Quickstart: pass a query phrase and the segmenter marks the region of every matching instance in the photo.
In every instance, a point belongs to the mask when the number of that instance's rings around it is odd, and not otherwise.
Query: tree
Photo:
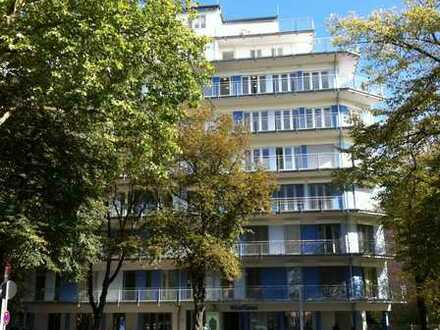
[[[244,155],[248,145],[248,136],[244,128],[233,124],[230,116],[224,115],[213,117],[211,110],[190,111],[189,117],[181,123],[179,131],[179,145],[182,151],[172,168],[169,180],[162,184],[162,193],[166,192],[175,202],[170,206],[164,205],[152,216],[150,227],[153,246],[161,247],[164,254],[175,260],[178,266],[188,272],[192,286],[195,315],[195,330],[202,330],[206,306],[206,277],[208,272],[221,273],[228,281],[240,275],[239,259],[234,252],[234,246],[248,219],[255,214],[269,209],[270,196],[274,187],[270,175],[262,169],[252,172],[244,172]]]
[[[349,182],[381,187],[378,198],[386,214],[386,224],[394,230],[398,246],[398,257],[407,273],[411,274],[416,284],[417,301],[422,329],[426,329],[427,323],[424,288],[431,276],[437,276],[440,265],[438,258],[440,244],[436,212],[439,212],[438,195],[438,174],[432,169],[437,168],[439,156],[440,112],[439,82],[440,74],[440,17],[438,0],[414,0],[407,1],[405,10],[400,12],[394,10],[373,12],[368,18],[360,18],[353,15],[346,18],[333,17],[330,21],[330,28],[337,45],[357,50],[363,56],[364,70],[370,78],[369,84],[385,84],[386,92],[384,101],[375,110],[378,120],[372,125],[368,126],[356,119],[352,133],[354,144],[348,151],[361,161],[357,167],[343,172],[338,181]]]
[[[195,105],[201,99],[201,88],[206,78],[207,63],[204,57],[205,40],[192,33],[179,18],[184,8],[180,1],[164,0],[151,0],[144,7],[131,0],[44,0],[32,1],[11,0],[0,3],[0,42],[0,137],[2,148],[0,159],[0,253],[1,261],[11,259],[14,269],[32,270],[41,267],[68,273],[78,280],[92,264],[97,262],[107,241],[102,234],[107,222],[108,200],[112,195],[114,185],[122,176],[137,184],[150,176],[166,176],[166,163],[176,152],[176,123],[182,115],[180,108],[183,104]]]

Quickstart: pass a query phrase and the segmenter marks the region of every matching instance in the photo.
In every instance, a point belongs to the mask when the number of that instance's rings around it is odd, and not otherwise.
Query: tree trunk
[[[205,272],[195,272],[191,274],[192,280],[191,279],[193,291],[194,309],[194,325],[193,330],[203,330],[204,325],[205,313],[206,309],[205,302],[206,298],[205,277]]]
[[[416,301],[417,306],[418,314],[420,325],[420,329],[423,330],[428,330],[427,311],[427,307],[425,301],[425,300],[418,292],[417,296]]]
[[[103,311],[100,307],[99,309],[100,310],[93,313],[94,314],[93,319],[93,323],[92,330],[98,330],[100,329],[103,315]]]
[[[426,303],[420,288],[423,286],[424,282],[423,278],[419,276],[415,275],[416,293],[416,301],[418,316],[420,324],[420,329],[423,330],[428,330],[428,313]]]

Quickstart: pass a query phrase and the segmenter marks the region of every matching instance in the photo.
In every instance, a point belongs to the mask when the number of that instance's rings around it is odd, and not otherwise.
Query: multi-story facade
[[[207,280],[208,313],[206,326],[212,330],[323,330],[376,329],[371,316],[382,313],[381,328],[388,329],[391,304],[396,299],[388,278],[387,263],[393,253],[380,222],[380,214],[373,202],[371,190],[355,186],[340,190],[331,183],[333,170],[355,165],[349,156],[339,150],[350,145],[349,128],[354,116],[368,122],[371,118],[368,108],[381,99],[376,91],[367,90],[355,75],[359,57],[356,53],[328,48],[324,42],[315,38],[312,23],[308,20],[284,22],[275,17],[235,20],[225,20],[218,5],[198,7],[199,16],[190,23],[196,32],[213,38],[205,53],[217,70],[211,84],[205,90],[205,95],[219,113],[229,114],[237,124],[247,124],[251,131],[251,146],[246,159],[246,170],[252,171],[257,166],[263,166],[277,177],[279,188],[272,198],[272,213],[255,217],[250,226],[252,230],[237,243],[237,251],[242,261],[242,276],[233,283],[226,283],[214,273]],[[103,329],[151,330],[189,330],[191,326],[191,291],[186,274],[167,263],[155,268],[135,260],[126,264],[110,289]],[[28,326],[40,330],[78,330],[91,317],[86,292],[50,273],[36,275],[32,282],[35,289],[27,307],[29,313]]]

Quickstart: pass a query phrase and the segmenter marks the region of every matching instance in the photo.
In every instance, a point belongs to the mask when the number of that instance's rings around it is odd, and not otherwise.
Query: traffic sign
[[[16,295],[17,291],[17,286],[15,282],[11,280],[8,280],[8,281],[1,284],[0,289],[0,295],[2,299],[11,299]],[[7,293],[7,298],[6,295],[6,291]]]
[[[3,323],[5,326],[8,325],[11,319],[11,315],[10,315],[9,311],[5,311],[5,312],[3,316]]]

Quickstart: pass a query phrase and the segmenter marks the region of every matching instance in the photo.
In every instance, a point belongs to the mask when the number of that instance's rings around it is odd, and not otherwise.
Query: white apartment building
[[[387,264],[394,254],[380,223],[380,213],[372,199],[373,191],[355,185],[342,190],[331,184],[334,169],[355,166],[349,156],[340,150],[350,145],[349,129],[353,115],[371,122],[370,106],[381,99],[378,90],[369,90],[356,75],[359,55],[354,52],[333,49],[328,41],[315,38],[312,20],[281,20],[276,17],[226,20],[219,5],[198,6],[198,17],[189,23],[197,33],[213,37],[205,53],[217,70],[211,84],[205,88],[205,95],[219,113],[227,113],[238,123],[246,123],[252,132],[251,145],[246,161],[246,169],[252,171],[258,164],[275,173],[279,186],[272,199],[272,213],[255,217],[250,232],[237,243],[237,252],[241,258],[243,267],[242,277],[232,283],[225,283],[215,274],[209,277],[207,293],[209,303],[206,326],[209,330],[342,330],[389,329],[391,303],[402,299],[390,285]],[[186,274],[167,263],[158,269],[133,260],[125,266],[110,290],[103,330],[190,330],[192,323],[191,289]],[[29,330],[81,330],[92,317],[86,292],[50,273],[36,274],[31,281],[33,289],[27,305]]]

